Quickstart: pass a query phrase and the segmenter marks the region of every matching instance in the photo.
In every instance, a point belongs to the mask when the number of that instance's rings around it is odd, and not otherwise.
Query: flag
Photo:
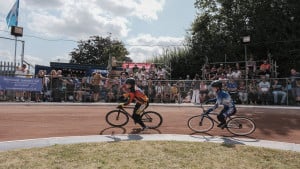
[[[18,21],[19,5],[19,0],[17,0],[9,12],[6,18],[6,20],[8,27],[14,26],[18,26]]]

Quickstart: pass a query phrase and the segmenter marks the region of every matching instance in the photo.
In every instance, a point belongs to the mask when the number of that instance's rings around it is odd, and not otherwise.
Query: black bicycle
[[[248,135],[254,132],[256,128],[256,126],[254,122],[250,119],[246,117],[240,116],[236,116],[232,117],[228,117],[229,120],[227,120],[225,128],[231,133],[235,135],[242,136]],[[203,113],[202,114],[191,117],[188,121],[188,127],[195,132],[197,132],[201,133],[210,131],[214,126],[215,123],[219,124],[221,123],[210,116],[211,115],[218,115],[218,113],[211,112],[207,112],[204,108],[202,104],[201,103],[201,107],[203,111]]]
[[[121,127],[125,125],[129,122],[129,117],[133,119],[132,115],[128,112],[122,107],[117,107],[117,109],[115,110],[113,110],[107,113],[106,118],[106,122],[112,126],[117,127]],[[141,118],[142,120],[149,129],[155,129],[162,125],[163,120],[162,116],[158,113],[154,111],[143,111],[141,114]]]

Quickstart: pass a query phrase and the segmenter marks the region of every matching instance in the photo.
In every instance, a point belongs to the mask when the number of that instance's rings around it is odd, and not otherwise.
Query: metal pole
[[[14,58],[14,62],[16,66],[16,57],[17,53],[16,55],[17,51],[17,36],[15,36],[15,45]]]
[[[24,63],[24,53],[25,43],[26,42],[22,41],[22,47],[21,60],[21,65],[25,64]]]
[[[247,65],[247,46],[245,43],[244,47],[245,53],[245,77],[246,83],[245,81],[246,85],[246,91],[248,88],[248,78]]]

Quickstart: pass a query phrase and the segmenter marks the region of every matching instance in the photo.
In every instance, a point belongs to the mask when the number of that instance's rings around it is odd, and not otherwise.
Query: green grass
[[[300,153],[259,148],[238,145],[230,146],[222,144],[206,143],[180,142],[148,142],[142,141],[140,142],[124,142],[102,143],[87,144],[59,145],[43,148],[37,148],[0,152],[0,168],[10,169],[9,168],[15,169],[19,168],[26,169],[33,169],[37,168],[46,169],[62,169],[73,168],[96,169],[106,169],[110,168],[131,169],[137,168],[146,169],[161,169],[191,168],[200,169],[198,168],[213,169],[217,168],[246,169],[250,168],[257,169],[300,169]]]

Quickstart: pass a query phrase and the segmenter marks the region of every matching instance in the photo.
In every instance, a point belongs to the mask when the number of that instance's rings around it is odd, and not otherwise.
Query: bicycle
[[[238,136],[244,136],[252,134],[255,131],[256,127],[255,122],[250,119],[246,117],[240,116],[237,116],[233,117],[228,117],[229,120],[226,121],[226,125],[225,128],[231,133]],[[202,114],[191,117],[188,121],[188,127],[192,130],[198,133],[202,133],[210,131],[214,126],[215,123],[220,124],[221,123],[210,116],[211,115],[218,115],[218,113],[211,112],[207,112],[204,108],[202,104],[201,103],[200,108],[202,108],[203,112]]]
[[[121,127],[125,125],[129,122],[129,117],[133,119],[132,115],[128,112],[122,107],[117,107],[117,109],[111,111],[106,114],[106,122],[112,126],[117,127]],[[161,126],[163,120],[162,116],[158,113],[154,111],[143,111],[141,114],[141,118],[142,120],[149,129],[155,129]]]

